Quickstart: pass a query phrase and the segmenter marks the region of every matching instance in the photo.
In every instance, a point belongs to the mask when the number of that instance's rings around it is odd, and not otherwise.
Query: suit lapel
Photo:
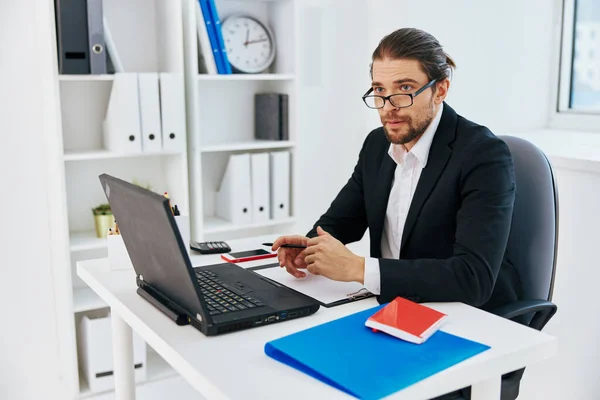
[[[444,103],[444,107],[441,119],[431,145],[427,166],[423,169],[411,203],[404,227],[401,242],[401,254],[404,249],[406,241],[410,235],[423,206],[429,195],[435,186],[447,163],[452,153],[452,148],[448,145],[454,140],[456,132],[457,115],[451,107]]]
[[[371,253],[372,257],[381,257],[381,241],[385,216],[395,170],[396,164],[388,154],[386,153],[378,171],[376,187],[374,194],[375,198],[373,209],[375,213],[373,218],[374,226],[370,229],[371,241]]]

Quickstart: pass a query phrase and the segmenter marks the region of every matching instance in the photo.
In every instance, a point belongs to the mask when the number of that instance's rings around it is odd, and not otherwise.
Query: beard
[[[431,101],[429,105],[422,114],[417,116],[413,122],[413,117],[407,116],[400,117],[393,112],[381,118],[386,136],[389,141],[394,144],[403,145],[414,141],[421,137],[431,122],[434,116],[434,110],[433,101]],[[398,128],[392,128],[390,133],[384,122],[389,120],[403,120],[406,124]]]

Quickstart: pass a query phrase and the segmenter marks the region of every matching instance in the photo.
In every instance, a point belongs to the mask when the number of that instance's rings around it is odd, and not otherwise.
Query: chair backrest
[[[518,270],[523,286],[523,299],[551,300],[553,291],[557,252],[558,234],[558,195],[552,167],[544,153],[532,143],[520,138],[509,136],[499,136],[508,146],[512,154],[514,164],[516,185],[516,195],[512,223],[507,246],[507,255],[509,260]]]

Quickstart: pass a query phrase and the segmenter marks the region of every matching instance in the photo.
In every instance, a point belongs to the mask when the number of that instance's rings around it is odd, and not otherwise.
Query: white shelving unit
[[[96,293],[90,288],[86,286],[86,288],[75,289],[73,293],[73,305],[74,303],[73,312],[75,313],[79,313],[87,311],[94,310],[107,307],[106,303],[104,303]]]
[[[296,75],[292,74],[261,73],[263,74],[247,74],[217,75],[199,74],[196,78],[200,81],[243,81],[247,80],[251,81],[255,81],[259,80],[264,81],[290,81],[296,79]]]
[[[62,141],[68,224],[72,285],[72,309],[75,325],[85,313],[107,307],[104,302],[76,276],[75,265],[76,261],[107,256],[106,239],[96,237],[92,208],[107,202],[98,178],[100,174],[107,173],[130,182],[138,183],[159,193],[168,192],[172,203],[177,204],[183,215],[189,215],[188,162],[187,147],[178,152],[166,151],[125,154],[115,153],[104,148],[102,127],[115,75],[58,75],[62,129]],[[112,34],[126,72],[162,72],[177,73],[184,79],[182,0],[103,0],[104,17],[110,22]],[[177,375],[157,354],[149,349],[147,382]],[[79,397],[90,397],[97,394],[90,391],[84,379],[73,377],[72,382],[79,382]],[[72,343],[73,348],[77,349],[77,343]]]
[[[59,75],[59,81],[68,81],[83,82],[88,81],[86,82],[99,81],[114,81],[114,76],[110,74],[104,74],[102,75]]]
[[[258,74],[211,75],[199,73],[198,56],[199,49],[194,14],[195,0],[183,0],[183,10],[188,118],[188,126],[193,134],[188,137],[190,172],[190,195],[192,236],[201,240],[226,240],[256,234],[267,234],[292,230],[295,223],[293,175],[296,168],[295,157],[297,130],[296,124],[297,88],[297,28],[298,6],[295,0],[215,0],[221,22],[231,15],[240,13],[252,16],[270,27],[275,37],[276,59],[268,70]],[[230,154],[267,152],[287,149],[291,152],[290,180],[290,215],[286,218],[251,224],[237,225],[218,217],[216,210],[216,198]],[[289,141],[272,141],[254,140],[254,95],[261,92],[287,93],[289,97]]]
[[[177,376],[176,371],[171,368],[169,364],[156,353],[152,348],[148,347],[147,354],[147,363],[148,367],[146,380],[141,384],[146,384],[170,378]],[[91,391],[84,379],[80,379],[80,398],[82,399],[92,397],[104,392],[95,393]]]

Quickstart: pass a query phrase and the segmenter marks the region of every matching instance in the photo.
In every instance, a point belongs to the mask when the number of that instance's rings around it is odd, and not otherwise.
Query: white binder
[[[159,73],[138,73],[140,114],[140,118],[142,137],[142,148],[144,152],[160,152],[162,149],[162,133],[160,111],[159,80]]]
[[[142,152],[142,146],[140,120],[138,77],[136,73],[115,73],[114,79],[106,114],[103,124],[104,147],[108,150],[118,153],[138,153]]]
[[[159,73],[160,87],[160,101],[162,126],[163,148],[165,151],[176,152],[181,152],[185,150],[186,136],[185,109],[185,99],[183,75],[176,73]]]
[[[230,156],[228,162],[224,176],[217,194],[217,215],[222,218],[235,224],[240,225],[248,224],[252,223],[251,191],[250,154],[235,154]]]
[[[284,219],[290,216],[290,151],[282,151],[280,152],[274,152],[270,153],[270,181],[271,219]]]
[[[251,173],[252,207],[252,218],[253,222],[264,222],[270,220],[270,183],[269,164],[270,162],[268,153],[251,154]]]

